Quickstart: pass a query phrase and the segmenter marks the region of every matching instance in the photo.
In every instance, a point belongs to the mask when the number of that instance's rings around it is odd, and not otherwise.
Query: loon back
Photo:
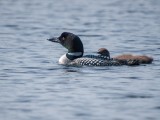
[[[83,65],[90,66],[120,66],[124,64],[119,63],[121,62],[110,60],[103,60],[92,58],[82,57],[77,59],[76,59],[71,62],[70,65],[74,65],[83,66]]]

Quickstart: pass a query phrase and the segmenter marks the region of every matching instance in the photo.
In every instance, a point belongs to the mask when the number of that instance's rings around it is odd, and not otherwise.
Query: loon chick
[[[120,62],[122,64],[131,66],[135,65],[139,65],[139,60],[125,59],[120,60],[122,59],[120,59],[110,58],[110,52],[105,48],[100,48],[97,53],[101,55],[101,56],[105,56],[109,58],[110,60],[114,60]]]
[[[105,56],[109,59],[110,59],[110,55],[109,51],[105,48],[100,48],[97,53],[103,56]]]
[[[107,60],[99,59],[95,57],[88,57],[90,56],[94,56],[92,55],[88,55],[87,57],[87,55],[83,57],[84,50],[83,48],[83,44],[79,37],[76,35],[72,33],[67,32],[63,32],[60,36],[56,38],[57,37],[55,37],[48,39],[49,41],[59,43],[63,46],[68,49],[68,52],[62,56],[61,56],[59,60],[59,64],[66,65],[83,66],[81,65],[94,66],[116,66],[125,65],[116,60]],[[129,64],[124,64],[127,65]]]
[[[130,60],[128,59],[133,60],[138,60],[140,64],[151,64],[153,60],[153,58],[148,56],[142,55],[136,55],[126,54],[122,54],[124,55],[120,55],[113,58],[119,60]]]
[[[112,58],[119,61],[127,61],[125,60],[129,61],[130,60],[139,62],[139,64],[148,64],[152,63],[153,59],[154,58],[143,55],[136,55],[126,54],[122,54],[124,55],[120,55]],[[100,48],[97,53],[105,56],[109,56],[110,55],[108,50],[105,48]]]

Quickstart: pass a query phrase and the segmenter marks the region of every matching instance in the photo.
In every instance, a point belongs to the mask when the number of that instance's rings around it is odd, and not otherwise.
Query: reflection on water
[[[0,23],[0,74],[0,117],[4,120],[65,120],[107,120],[159,120],[160,101],[160,97],[159,93],[160,89],[159,75],[160,65],[159,61],[160,57],[160,37],[159,33],[160,29],[160,7],[160,1],[157,0],[153,1],[137,0],[133,1],[123,0],[116,0],[108,1],[104,0],[98,1],[84,0],[78,1],[64,0],[58,1],[52,0],[7,0],[0,0],[0,14],[1,18]],[[85,54],[94,53],[101,47],[108,48],[113,56],[125,53],[143,54],[151,56],[154,58],[153,64],[133,67],[128,66],[112,67],[68,67],[59,65],[57,61],[67,50],[60,45],[48,42],[46,39],[52,36],[58,36],[65,31],[72,32],[80,36],[84,44]]]

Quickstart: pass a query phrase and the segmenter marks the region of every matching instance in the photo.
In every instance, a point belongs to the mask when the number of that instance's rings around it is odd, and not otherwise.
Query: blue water
[[[90,0],[59,0],[0,0],[0,120],[159,120],[160,118],[160,30],[160,0],[103,0],[96,1]],[[112,67],[84,67],[80,68],[60,66],[57,62],[60,56],[68,51],[60,45],[48,41],[45,39],[55,36],[59,36],[63,31],[71,32],[78,35],[83,41],[85,50],[85,54],[93,53],[102,47],[108,48],[112,57],[124,53],[153,56],[154,60],[152,64],[133,67],[128,66]]]

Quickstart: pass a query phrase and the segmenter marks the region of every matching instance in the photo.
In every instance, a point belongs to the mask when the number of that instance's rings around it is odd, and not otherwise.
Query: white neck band
[[[69,55],[74,56],[78,56],[82,55],[82,52],[73,52],[71,53],[66,53]]]

